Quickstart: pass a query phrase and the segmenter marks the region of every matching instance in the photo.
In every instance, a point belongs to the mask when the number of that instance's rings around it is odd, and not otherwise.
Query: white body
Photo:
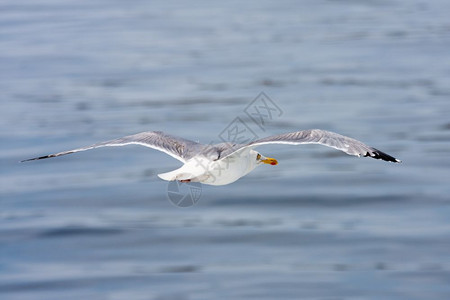
[[[158,175],[161,179],[169,181],[180,180],[189,180],[192,182],[199,182],[211,185],[225,185],[233,182],[244,176],[253,170],[260,164],[260,160],[257,159],[258,152],[249,149],[238,154],[233,155],[223,159],[213,161],[205,157],[195,157],[189,160],[180,168],[170,172],[159,174]]]

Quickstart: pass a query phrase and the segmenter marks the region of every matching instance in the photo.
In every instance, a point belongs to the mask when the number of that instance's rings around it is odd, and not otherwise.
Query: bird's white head
[[[276,159],[268,157],[266,157],[257,152],[253,150],[252,151],[251,155],[253,158],[257,165],[262,164],[264,164],[277,165],[278,163]]]

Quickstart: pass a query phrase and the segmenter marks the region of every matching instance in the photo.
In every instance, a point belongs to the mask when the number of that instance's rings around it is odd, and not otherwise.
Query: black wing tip
[[[379,159],[390,162],[398,163],[402,163],[402,161],[379,150],[374,148],[372,152],[373,153],[365,152],[367,153],[363,156],[366,157],[370,157],[375,159]]]
[[[56,156],[54,155],[47,155],[45,156],[38,157],[22,160],[20,161],[21,163],[29,161],[38,160],[44,159]]]

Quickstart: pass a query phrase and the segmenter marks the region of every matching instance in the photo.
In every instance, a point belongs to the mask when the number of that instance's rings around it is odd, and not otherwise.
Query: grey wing
[[[123,146],[133,144],[140,145],[158,150],[163,152],[183,162],[185,162],[194,156],[204,148],[204,145],[192,141],[169,135],[159,131],[148,131],[108,141],[97,143],[89,146],[48,155],[24,160],[22,162],[27,161],[36,160],[60,156],[102,147],[115,146]]]
[[[256,140],[246,145],[243,145],[238,148],[230,149],[223,157],[232,155],[246,148],[254,148],[261,145],[270,144],[289,144],[293,145],[306,144],[319,144],[340,150],[350,155],[369,157],[392,162],[401,162],[401,161],[375,148],[369,146],[357,140],[333,132],[317,129],[312,129],[310,130],[306,130],[272,136]]]

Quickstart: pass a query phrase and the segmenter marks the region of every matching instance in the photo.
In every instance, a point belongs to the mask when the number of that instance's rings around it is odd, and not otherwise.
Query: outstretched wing
[[[333,132],[317,129],[312,129],[310,130],[306,130],[272,136],[256,140],[245,145],[236,145],[235,147],[231,148],[221,155],[222,159],[231,155],[236,154],[245,149],[254,148],[261,145],[270,144],[289,144],[293,145],[306,144],[319,144],[340,150],[350,155],[370,157],[387,161],[400,163],[401,161],[375,148],[368,146],[361,142],[352,138],[341,135]]]
[[[36,160],[60,156],[102,147],[115,146],[123,146],[133,144],[140,145],[161,151],[179,160],[184,163],[204,148],[204,145],[192,141],[169,135],[159,131],[148,131],[108,141],[97,143],[89,146],[48,155],[24,160],[22,162],[27,161]]]

